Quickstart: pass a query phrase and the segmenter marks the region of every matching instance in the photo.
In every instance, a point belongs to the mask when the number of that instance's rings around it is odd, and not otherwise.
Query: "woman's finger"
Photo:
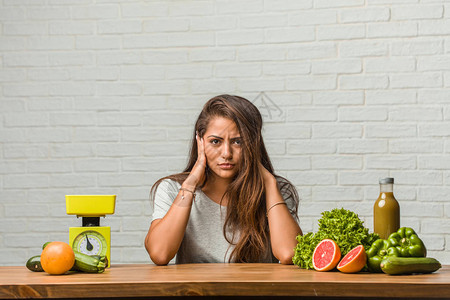
[[[199,159],[203,159],[205,156],[205,147],[203,138],[201,138],[197,133],[196,137],[197,141],[198,153],[198,157]]]
[[[262,176],[264,180],[264,181],[269,180],[275,177],[264,167],[264,166],[260,161],[259,163],[259,169],[260,173]]]
[[[206,162],[206,156],[204,152],[204,144],[203,140],[196,131],[197,152],[198,155],[197,160],[192,169],[189,176],[186,181],[188,181],[191,185],[196,186],[202,183],[204,179],[205,174]]]

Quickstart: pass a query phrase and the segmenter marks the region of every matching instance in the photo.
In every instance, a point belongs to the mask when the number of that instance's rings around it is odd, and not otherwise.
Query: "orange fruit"
[[[334,269],[338,263],[341,257],[341,252],[339,247],[336,242],[330,239],[324,239],[317,245],[313,253],[312,261],[314,269],[318,271],[328,271]]]
[[[47,274],[58,275],[63,274],[70,270],[73,266],[75,262],[75,256],[73,251],[71,247],[67,243],[55,241],[48,244],[43,250],[41,254],[41,263],[42,267]]]
[[[337,266],[337,269],[342,272],[347,273],[355,273],[361,271],[362,269],[365,265],[367,260],[367,256],[364,248],[363,245],[358,245],[358,246],[354,248],[344,256]]]

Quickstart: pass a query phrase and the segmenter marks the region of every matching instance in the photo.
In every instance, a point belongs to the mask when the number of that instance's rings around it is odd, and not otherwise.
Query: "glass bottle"
[[[397,201],[394,196],[393,191],[394,178],[384,178],[379,180],[380,188],[380,192],[379,196],[374,205],[373,215],[374,219],[374,232],[378,234],[382,239],[387,239],[390,234],[396,231],[400,228],[400,207]]]

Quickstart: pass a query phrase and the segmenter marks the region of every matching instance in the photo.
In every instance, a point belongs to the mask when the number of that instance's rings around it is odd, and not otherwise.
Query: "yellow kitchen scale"
[[[95,255],[106,256],[108,263],[107,267],[110,267],[110,248],[111,234],[110,227],[104,226],[100,226],[100,217],[104,217],[108,214],[114,214],[116,195],[66,195],[66,213],[69,215],[77,215],[77,217],[82,217],[82,227],[69,227],[69,243],[74,250],[89,255]]]

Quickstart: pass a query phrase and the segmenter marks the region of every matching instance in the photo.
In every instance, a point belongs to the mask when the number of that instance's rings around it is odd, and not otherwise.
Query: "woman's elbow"
[[[293,256],[287,256],[289,257],[285,257],[280,259],[280,263],[285,265],[289,265],[293,264],[292,257]]]
[[[153,256],[150,255],[150,257],[153,263],[158,266],[162,266],[167,265],[170,261],[170,259],[167,259],[163,257]]]
[[[276,256],[280,263],[286,265],[293,264],[292,257],[293,259],[294,252],[292,251],[285,251],[281,253],[280,253]]]
[[[146,244],[146,249],[149,255],[152,262],[157,265],[166,265],[170,262],[173,257],[168,254],[167,251],[162,251],[159,249],[155,249],[155,247],[151,247],[147,245]]]
[[[168,255],[162,251],[147,249],[149,256],[153,263],[159,266],[166,265],[170,262],[173,257],[172,257]]]

